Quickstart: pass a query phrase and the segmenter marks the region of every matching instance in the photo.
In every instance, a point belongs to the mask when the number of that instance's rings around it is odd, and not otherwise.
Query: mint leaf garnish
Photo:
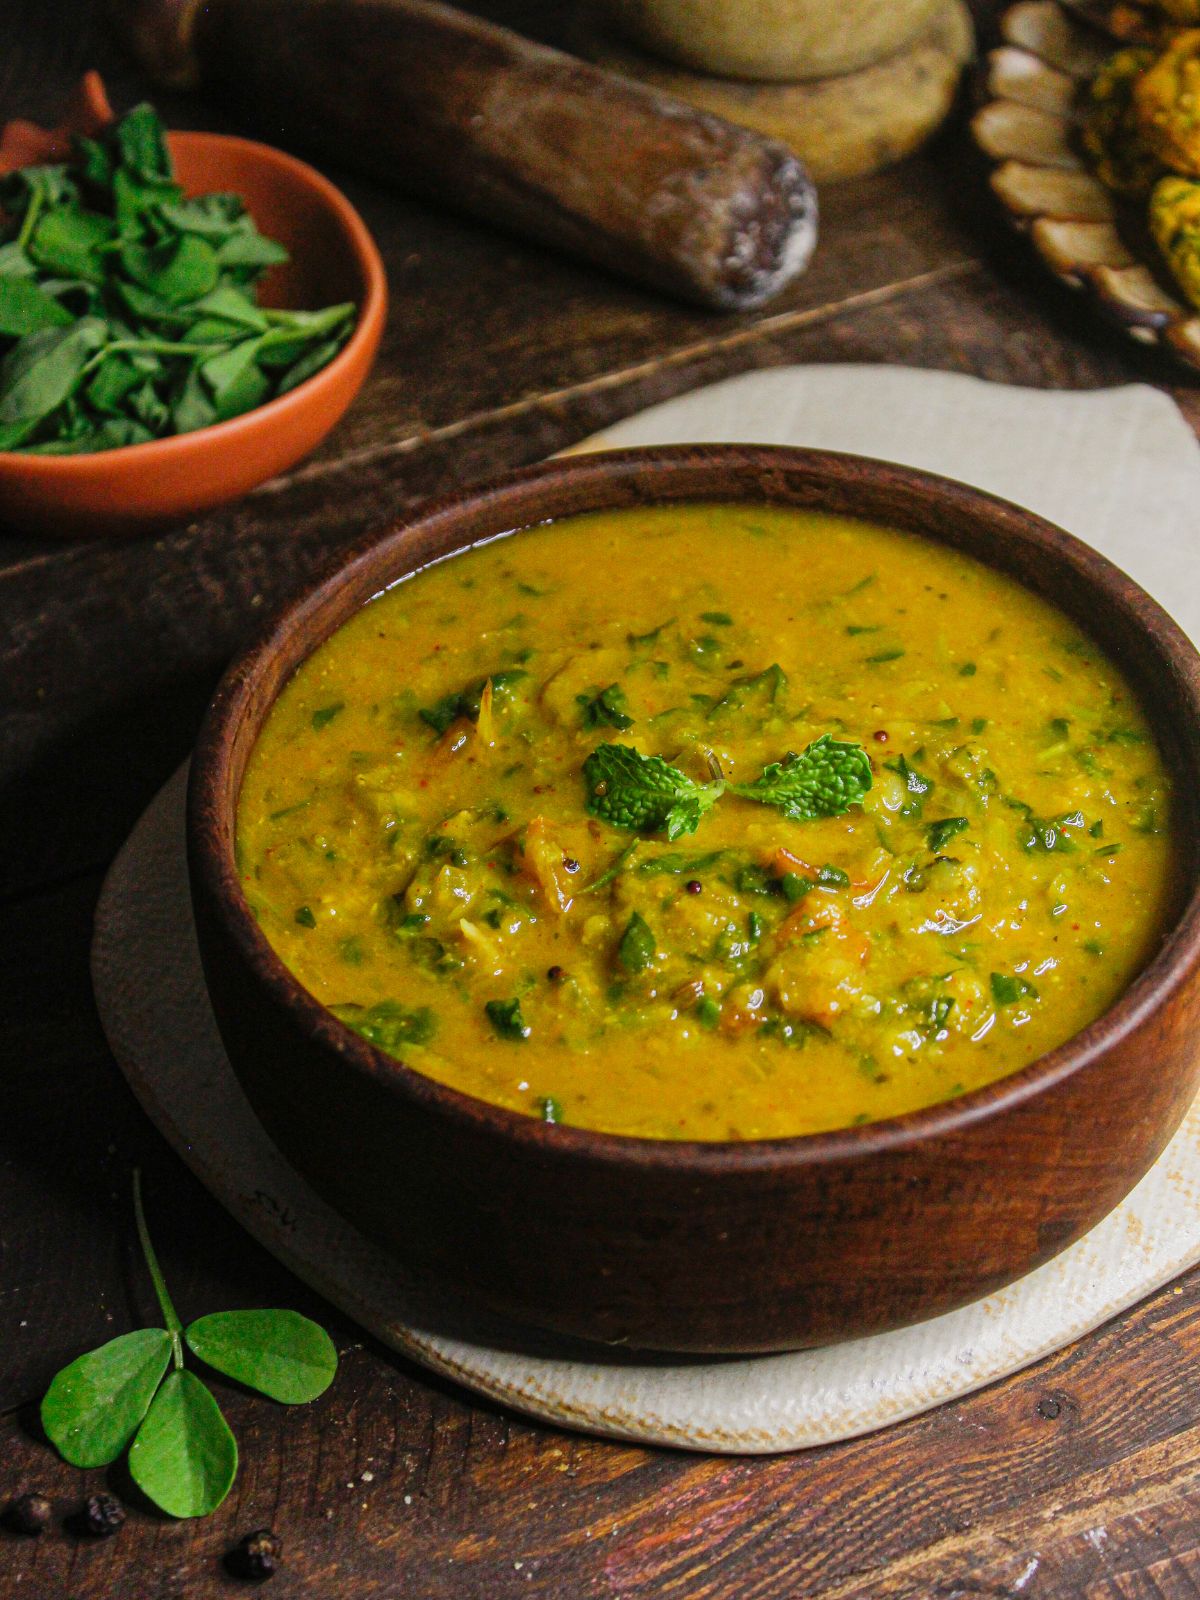
[[[814,741],[801,754],[790,753],[781,761],[767,765],[760,776],[749,784],[729,784],[730,792],[751,800],[776,807],[788,818],[802,820],[839,816],[861,801],[873,785],[869,758],[861,745],[835,740],[827,733]]]
[[[664,832],[671,841],[695,831],[703,815],[714,805],[726,787],[722,780],[701,785],[657,756],[645,756],[632,747],[615,744],[602,744],[587,757],[582,772],[588,791],[587,808],[590,813],[611,826],[644,833]]]

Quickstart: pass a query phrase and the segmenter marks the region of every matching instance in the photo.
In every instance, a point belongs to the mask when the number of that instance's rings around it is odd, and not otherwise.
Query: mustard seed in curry
[[[1061,613],[975,560],[907,534],[829,516],[747,506],[699,505],[587,515],[528,530],[427,569],[377,598],[311,656],[279,696],[249,764],[239,805],[238,850],[245,891],[266,936],[302,984],[353,1028],[418,1071],[483,1099],[551,1121],[646,1137],[736,1141],[832,1129],[925,1107],[1016,1071],[1096,1019],[1155,951],[1169,899],[1169,783],[1143,716],[1115,666]]]

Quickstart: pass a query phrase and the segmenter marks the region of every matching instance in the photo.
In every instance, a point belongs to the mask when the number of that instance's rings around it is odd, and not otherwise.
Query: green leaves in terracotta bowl
[[[175,178],[164,130],[153,108],[143,103],[93,139],[77,139],[71,162],[20,169],[0,179],[0,450],[51,456],[90,453],[194,431],[244,413],[293,389],[332,360],[353,332],[357,309],[349,302],[310,312],[259,306],[256,286],[264,271],[289,259],[283,246],[259,233],[242,199],[231,192],[187,197]]]

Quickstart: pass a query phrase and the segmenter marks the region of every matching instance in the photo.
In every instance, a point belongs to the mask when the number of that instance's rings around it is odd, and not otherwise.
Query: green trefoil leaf
[[[79,1467],[98,1467],[114,1461],[126,1447],[145,1416],[171,1358],[171,1338],[164,1328],[149,1328],[122,1335],[73,1361],[55,1376],[41,1404],[41,1420],[48,1438],[68,1462]]]
[[[128,1453],[130,1473],[140,1489],[168,1514],[182,1519],[210,1514],[223,1502],[234,1480],[238,1462],[237,1444],[212,1394],[200,1379],[187,1370],[175,1369],[163,1381]]]
[[[211,1367],[284,1404],[301,1404],[315,1399],[326,1390],[336,1374],[338,1360],[335,1346],[327,1333],[314,1322],[294,1310],[265,1310],[224,1311],[201,1317],[186,1327],[184,1337],[192,1352]]]

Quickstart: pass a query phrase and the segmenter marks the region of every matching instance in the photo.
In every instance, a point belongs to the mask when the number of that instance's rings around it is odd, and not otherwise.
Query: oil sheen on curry
[[[353,1029],[420,1072],[485,1100],[551,1121],[643,1137],[742,1141],[833,1129],[925,1107],[1016,1071],[1099,1017],[1155,951],[1166,914],[1170,868],[1168,779],[1142,713],[1116,667],[1063,614],[977,561],[909,534],[821,514],[735,505],[691,505],[591,514],[536,527],[430,567],[375,599],[302,664],[274,706],[250,761],[238,809],[238,855],[244,890],[267,938],[300,982]]]

